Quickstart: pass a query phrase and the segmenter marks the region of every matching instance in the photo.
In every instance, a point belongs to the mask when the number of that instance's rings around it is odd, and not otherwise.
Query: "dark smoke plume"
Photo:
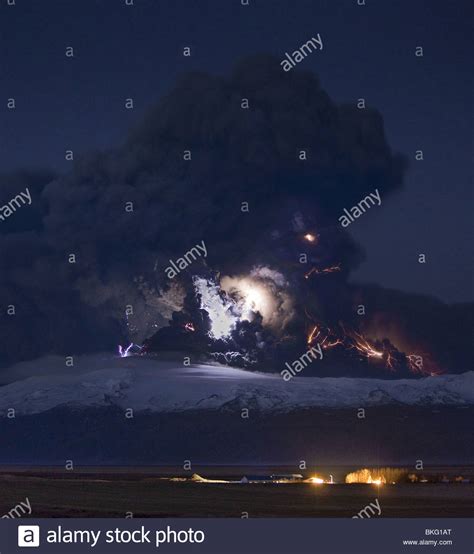
[[[363,253],[336,220],[344,208],[352,206],[377,187],[384,200],[401,186],[407,165],[402,155],[393,153],[386,140],[382,117],[377,111],[333,102],[313,74],[299,71],[283,72],[277,60],[264,55],[242,60],[228,77],[195,72],[182,77],[173,90],[152,108],[119,148],[86,156],[67,175],[56,177],[44,173],[2,178],[2,200],[7,200],[16,189],[31,186],[33,203],[1,230],[1,306],[16,305],[15,317],[1,316],[3,345],[1,361],[9,363],[51,352],[65,354],[114,349],[118,343],[146,340],[148,349],[184,344],[175,336],[191,316],[198,328],[193,348],[201,352],[212,347],[219,358],[230,346],[210,345],[207,333],[209,324],[198,303],[192,283],[192,274],[240,276],[261,265],[284,274],[294,301],[294,317],[279,334],[264,329],[257,313],[253,322],[241,322],[232,339],[239,364],[247,356],[271,368],[306,348],[306,334],[312,317],[337,326],[340,321],[360,325],[353,314],[358,294],[367,294],[382,304],[384,314],[396,313],[397,326],[406,329],[410,315],[397,309],[398,296],[379,289],[376,296],[368,286],[359,291],[347,285],[348,274],[361,262]],[[164,273],[170,259],[175,259],[204,239],[209,256],[196,262],[171,282]],[[305,280],[304,273],[312,267],[327,267],[340,265],[340,272]],[[432,332],[428,309],[423,339],[428,343],[439,336]],[[423,321],[423,310],[431,301],[411,297]],[[310,231],[318,235],[317,245],[303,242],[302,236]],[[448,370],[464,370],[462,353]],[[464,308],[442,306],[440,311],[451,316]],[[301,252],[309,256],[306,266],[298,262]],[[241,109],[242,98],[248,99],[250,109]],[[377,308],[363,325],[369,328]],[[67,263],[71,252],[76,256],[76,264]],[[184,160],[184,151],[190,150],[192,159]],[[248,212],[242,212],[242,203],[248,203]],[[190,333],[183,333],[185,345]]]

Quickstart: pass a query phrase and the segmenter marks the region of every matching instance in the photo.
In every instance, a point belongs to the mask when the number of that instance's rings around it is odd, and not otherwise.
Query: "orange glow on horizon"
[[[315,484],[323,484],[325,483],[324,479],[323,479],[319,477],[312,477],[308,480],[312,483]]]

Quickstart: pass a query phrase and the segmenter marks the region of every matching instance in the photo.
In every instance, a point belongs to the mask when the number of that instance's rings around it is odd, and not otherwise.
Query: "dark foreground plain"
[[[66,407],[57,408],[41,413],[2,419],[0,439],[0,465],[64,466],[66,459],[74,460],[75,467],[93,466],[136,467],[159,464],[175,464],[188,459],[194,462],[219,465],[231,464],[263,466],[274,460],[298,464],[299,460],[333,467],[345,463],[353,463],[360,467],[409,463],[413,468],[417,460],[422,459],[425,464],[472,463],[474,406],[406,406],[394,405],[367,407],[365,419],[359,419],[355,408],[336,409],[314,408],[287,412],[265,413],[252,406],[249,419],[242,418],[242,408],[248,405],[247,400],[228,404],[223,410],[200,409],[166,413],[136,412],[133,418],[126,419],[122,408],[115,406],[105,408],[73,409]]]
[[[114,468],[91,468],[68,472],[52,468],[32,469],[4,468],[0,470],[0,516],[7,513],[16,505],[28,498],[32,511],[31,517],[119,517],[198,517],[276,517],[352,517],[377,498],[382,512],[371,517],[471,517],[473,512],[474,483],[427,483],[387,485],[351,484],[318,485],[306,483],[282,484],[225,484],[170,481],[161,477],[173,474],[173,470]],[[437,468],[447,474],[472,473],[472,468]],[[215,477],[229,476],[229,468],[213,468],[211,473]],[[232,474],[239,477],[249,472],[249,468],[232,467]],[[198,473],[209,476],[211,468],[196,468]],[[253,468],[254,474],[263,472]],[[343,475],[340,470],[335,475]]]

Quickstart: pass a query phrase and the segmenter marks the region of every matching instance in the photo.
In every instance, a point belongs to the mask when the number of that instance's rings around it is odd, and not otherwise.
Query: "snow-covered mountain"
[[[263,412],[279,413],[314,407],[339,408],[402,404],[416,406],[465,406],[474,404],[474,372],[417,379],[391,380],[348,378],[295,377],[286,383],[279,374],[258,373],[217,365],[197,365],[190,367],[178,367],[180,363],[140,357],[119,358],[97,356],[84,358],[72,368],[65,368],[63,359],[49,357],[12,368],[9,379],[20,379],[0,387],[0,415],[10,408],[14,408],[17,415],[39,414],[55,408],[91,408],[111,407],[163,413],[220,409],[230,405],[258,409]]]

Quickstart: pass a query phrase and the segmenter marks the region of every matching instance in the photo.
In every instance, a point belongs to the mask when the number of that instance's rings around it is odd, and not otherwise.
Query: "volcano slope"
[[[474,372],[413,379],[385,380],[381,379],[297,377],[286,383],[279,374],[266,374],[216,365],[180,366],[178,360],[161,360],[143,357],[115,358],[106,355],[85,357],[78,360],[73,373],[64,374],[64,360],[50,357],[13,367],[4,374],[11,381],[0,388],[0,413],[2,417],[2,431],[0,439],[0,464],[64,464],[67,459],[79,464],[116,464],[121,465],[182,464],[184,460],[210,464],[247,463],[288,463],[297,465],[300,460],[312,460],[327,464],[413,464],[420,459],[426,464],[471,463],[472,430],[469,424],[474,411]]]

